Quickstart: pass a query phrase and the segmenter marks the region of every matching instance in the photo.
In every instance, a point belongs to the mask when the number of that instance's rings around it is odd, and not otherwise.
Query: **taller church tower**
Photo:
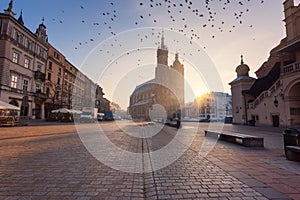
[[[158,48],[157,53],[157,64],[159,65],[163,65],[168,66],[168,49],[166,45],[164,43],[164,31],[162,31],[161,44],[160,48]]]
[[[162,31],[161,44],[159,48],[158,46],[157,53],[157,66],[155,70],[155,78],[158,84],[160,84],[166,86],[168,85],[168,69],[169,71],[168,62],[168,49],[164,42],[164,31]]]

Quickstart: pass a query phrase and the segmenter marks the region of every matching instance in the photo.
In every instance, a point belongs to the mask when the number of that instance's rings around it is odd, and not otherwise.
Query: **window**
[[[56,91],[56,100],[60,99],[59,98],[59,91]]]
[[[49,61],[49,68],[48,66],[49,70],[52,70],[52,63],[53,62]]]
[[[27,49],[28,47],[28,41],[27,37],[24,37],[24,45]]]
[[[30,60],[27,58],[25,58],[25,62],[24,67],[29,69],[30,67]]]
[[[40,84],[38,83],[36,83],[36,92],[39,91],[40,91]]]
[[[28,42],[28,46],[31,51],[33,51],[34,47],[34,46],[33,42],[29,41]]]
[[[59,68],[58,75],[61,75],[61,68]]]
[[[12,75],[11,78],[10,87],[15,88],[17,88],[18,78],[16,75]]]
[[[41,73],[42,69],[42,65],[38,64],[37,67],[37,71],[40,71]]]
[[[20,34],[18,40],[19,43],[22,44],[23,44],[23,35]]]
[[[25,79],[23,81],[23,91],[28,91],[29,80]]]
[[[54,52],[54,57],[59,60],[60,57],[58,53],[56,52]]]
[[[48,73],[48,76],[47,78],[50,82],[51,80],[51,73]]]
[[[60,84],[60,78],[58,76],[57,83],[59,86]]]
[[[15,41],[17,38],[17,32],[14,28],[13,31],[12,36]]]
[[[19,54],[15,52],[13,52],[13,61],[12,59],[13,62],[18,64],[19,62]]]

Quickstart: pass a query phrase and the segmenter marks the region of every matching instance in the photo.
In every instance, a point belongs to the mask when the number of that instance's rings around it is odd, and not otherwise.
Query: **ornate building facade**
[[[102,102],[103,108],[98,108],[102,110],[109,108],[110,102],[101,95],[96,96],[96,89],[101,87],[95,83],[74,66],[71,62],[69,62],[63,54],[49,43],[45,25],[43,21],[38,27],[35,33],[29,30],[24,24],[22,14],[16,19],[13,10],[13,1],[11,0],[7,9],[0,13],[0,100],[16,106],[20,108],[19,115],[39,119],[47,118],[52,110],[59,108],[66,108],[80,110],[84,107],[96,107],[95,103],[97,100]]]
[[[45,72],[47,63],[48,51],[46,28],[42,22],[35,33],[32,32],[25,27],[22,16],[22,11],[18,19],[14,18],[14,13],[12,10],[13,4],[12,0],[7,9],[2,13],[0,13],[0,47],[0,94],[1,100],[14,105],[20,108],[20,116],[31,116],[35,118],[42,118],[44,115],[44,104],[46,97],[44,94]]]
[[[134,91],[130,97],[129,113],[134,120],[149,120],[152,118],[156,118],[171,117],[173,113],[181,113],[181,109],[184,105],[184,66],[180,63],[178,53],[175,54],[175,60],[172,65],[168,66],[168,49],[164,42],[164,34],[162,34],[161,43],[160,47],[157,50],[157,65],[155,69],[155,78],[142,84],[137,86]],[[157,116],[151,116],[151,112],[155,107]]]
[[[286,25],[286,37],[281,40],[280,44],[271,50],[270,55],[267,61],[263,63],[261,67],[256,71],[257,79],[248,76],[249,67],[242,62],[236,69],[237,74],[237,78],[230,83],[232,92],[233,114],[233,122],[240,124],[251,124],[254,122],[258,125],[264,125],[278,127],[282,127],[291,126],[296,127],[300,126],[300,41],[300,6],[295,6],[294,0],[286,0],[284,3],[284,13],[285,17],[284,21]]]

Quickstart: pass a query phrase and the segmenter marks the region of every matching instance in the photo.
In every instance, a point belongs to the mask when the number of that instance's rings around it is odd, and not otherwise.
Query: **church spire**
[[[162,33],[161,42],[161,47],[159,48],[166,50],[167,50],[167,46],[165,45],[164,38],[165,40],[164,33],[164,29],[162,29]]]
[[[241,55],[241,64],[239,66],[238,65],[236,69],[237,77],[245,76],[249,76],[249,73],[250,69],[248,65],[244,63],[243,59],[243,55]]]
[[[157,55],[157,64],[162,65],[168,66],[168,49],[164,42],[164,31],[162,28],[161,44],[159,48],[158,46]]]
[[[243,57],[243,55],[241,55],[241,65],[244,64]]]
[[[20,15],[17,21],[22,25],[24,25],[24,23],[22,15],[22,8],[20,14]]]

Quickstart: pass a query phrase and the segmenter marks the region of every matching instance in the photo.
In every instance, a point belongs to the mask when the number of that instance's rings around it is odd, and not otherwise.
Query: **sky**
[[[13,10],[18,18],[22,9],[25,26],[34,32],[43,19],[46,26],[49,42],[57,49],[62,52],[69,61],[93,80],[101,85],[108,99],[117,103],[124,109],[128,106],[129,96],[137,85],[154,78],[154,71],[156,64],[156,51],[160,43],[163,28],[165,36],[165,43],[169,49],[169,66],[174,60],[174,53],[179,53],[180,61],[185,65],[186,95],[186,101],[192,101],[194,97],[209,91],[221,91],[230,93],[229,82],[236,78],[235,68],[240,64],[241,53],[244,57],[244,62],[250,66],[250,76],[256,77],[254,73],[268,58],[270,50],[276,46],[285,36],[285,29],[283,9],[283,0],[194,0],[112,0],[108,1],[100,0],[14,0]],[[8,6],[9,0],[1,0],[0,9],[5,10]],[[300,1],[295,1],[296,5]]]

